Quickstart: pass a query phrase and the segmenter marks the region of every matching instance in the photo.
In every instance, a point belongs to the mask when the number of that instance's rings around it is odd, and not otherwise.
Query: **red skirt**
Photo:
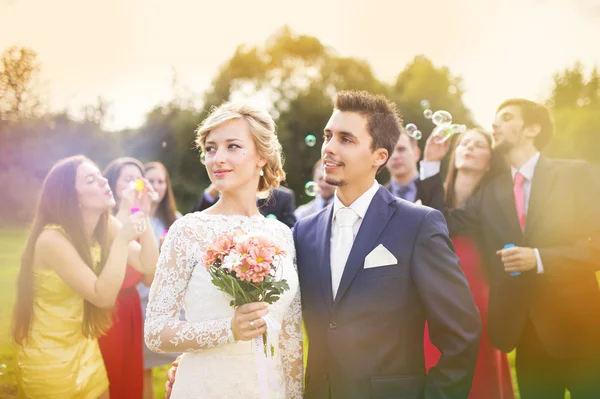
[[[109,381],[109,391],[111,399],[141,399],[143,395],[143,324],[141,311],[140,298],[136,288],[137,283],[141,280],[142,274],[127,265],[126,277],[116,302],[112,325],[105,335],[99,338],[99,343],[106,368]]]
[[[487,280],[481,264],[476,244],[471,238],[460,236],[451,237],[454,244],[456,253],[460,261],[463,272],[469,284],[475,303],[479,310],[482,324],[482,335],[480,343],[478,358],[469,399],[514,399],[514,393],[507,355],[499,350],[493,347],[489,341],[487,323],[487,314],[489,295]],[[427,326],[426,324],[424,341],[425,363],[427,370],[436,365],[440,357],[440,353],[430,340]]]

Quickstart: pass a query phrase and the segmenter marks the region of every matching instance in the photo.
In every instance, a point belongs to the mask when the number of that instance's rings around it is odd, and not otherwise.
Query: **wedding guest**
[[[335,191],[335,187],[327,183],[324,179],[324,172],[321,160],[318,160],[313,167],[313,176],[312,174],[313,181],[317,186],[317,192],[314,199],[309,202],[298,207],[295,212],[296,219],[299,220],[309,215],[320,211],[328,206],[332,202]]]
[[[395,196],[414,203],[426,203],[431,207],[439,210],[443,210],[443,191],[440,178],[437,174],[427,179],[420,179],[419,172],[417,166],[421,153],[417,140],[409,136],[403,128],[398,141],[395,145],[386,167],[390,174],[390,180],[384,186]]]
[[[149,222],[143,212],[125,217],[122,224],[109,214],[115,203],[110,187],[95,164],[84,156],[73,156],[57,162],[45,178],[26,247],[23,253],[17,286],[17,297],[14,309],[13,336],[16,347],[17,380],[20,396],[30,398],[109,398],[109,381],[97,339],[111,327],[114,306],[123,280],[128,259],[141,265],[143,255],[139,245],[134,240],[149,234],[146,227]]]
[[[576,160],[551,160],[540,153],[551,139],[554,127],[549,110],[545,106],[526,99],[508,99],[498,107],[493,125],[494,153],[504,158],[509,167],[486,182],[460,207],[448,210],[447,221],[451,233],[476,237],[481,241],[482,262],[487,268],[490,284],[488,315],[488,330],[491,343],[506,353],[516,349],[516,371],[521,398],[563,398],[567,389],[573,398],[600,398],[600,317],[600,292],[595,274],[600,268],[600,209],[596,203],[600,190],[589,163]],[[428,141],[425,152],[425,161],[439,162],[448,150],[447,143],[439,143],[433,134]]]
[[[136,286],[143,280],[149,285],[152,280],[158,258],[158,248],[152,229],[148,229],[139,239],[143,254],[142,263],[128,263],[127,272],[119,293],[112,326],[99,340],[100,347],[106,367],[110,384],[110,398],[141,398],[143,394],[143,323],[140,299]],[[140,208],[146,215],[150,214],[153,191],[152,187],[143,177],[144,166],[137,159],[125,157],[113,160],[105,169],[104,173],[115,196],[116,203],[113,211],[118,220],[128,216],[132,207]],[[134,187],[140,179],[144,183]]]
[[[514,394],[507,355],[491,345],[488,334],[488,314],[489,286],[486,273],[478,249],[476,239],[468,236],[451,235],[455,251],[459,259],[461,268],[466,278],[480,315],[482,324],[482,334],[472,387],[468,399],[514,399]],[[465,132],[455,139],[455,145],[452,151],[448,171],[445,182],[445,203],[449,210],[462,206],[484,180],[492,162],[492,148],[493,140],[491,135],[481,130],[473,129]],[[425,350],[426,368],[429,369],[439,362],[440,353],[430,340],[426,328],[425,341]]]

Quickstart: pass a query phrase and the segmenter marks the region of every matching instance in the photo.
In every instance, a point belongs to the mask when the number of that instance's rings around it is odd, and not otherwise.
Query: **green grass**
[[[12,346],[10,338],[10,325],[12,308],[15,295],[15,283],[19,267],[19,262],[21,253],[25,244],[26,230],[22,228],[2,228],[0,231],[0,364],[0,368],[6,371],[4,375],[0,376],[0,397],[5,398],[16,398],[16,393],[14,369],[14,359]],[[6,369],[2,365],[6,365]]]

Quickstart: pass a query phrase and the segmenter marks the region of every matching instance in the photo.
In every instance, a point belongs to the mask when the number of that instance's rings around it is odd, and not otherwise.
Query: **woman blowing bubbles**
[[[155,245],[142,247],[134,240],[149,234],[154,244],[147,217],[141,212],[129,216],[122,224],[108,214],[115,203],[111,190],[95,164],[83,156],[74,156],[60,161],[54,165],[44,181],[31,232],[22,259],[14,315],[13,337],[16,345],[17,377],[20,392],[23,397],[67,398],[108,398],[108,380],[97,338],[110,327],[113,307],[125,275],[126,263],[140,267],[157,261],[158,251]]]

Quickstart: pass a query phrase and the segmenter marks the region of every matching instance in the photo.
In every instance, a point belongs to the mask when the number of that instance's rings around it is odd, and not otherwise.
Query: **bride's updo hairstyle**
[[[263,176],[259,178],[258,190],[259,196],[263,198],[268,196],[271,189],[279,186],[281,181],[285,180],[286,175],[283,169],[282,147],[277,138],[275,122],[267,111],[244,102],[226,102],[221,105],[213,108],[196,130],[196,147],[200,149],[201,153],[205,153],[205,142],[208,135],[212,130],[229,121],[241,118],[248,123],[258,155],[267,161],[263,169]]]

